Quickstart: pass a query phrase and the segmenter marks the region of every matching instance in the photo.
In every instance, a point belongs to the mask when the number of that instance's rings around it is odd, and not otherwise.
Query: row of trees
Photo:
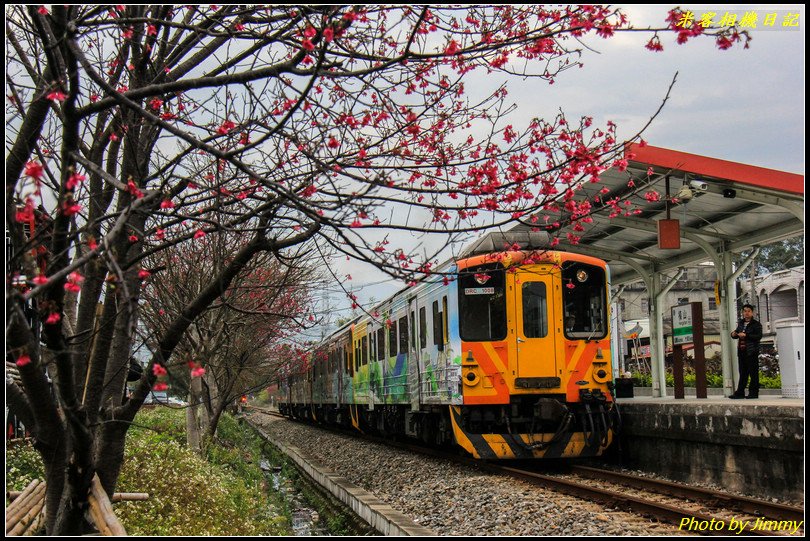
[[[153,364],[153,372],[157,377],[156,390],[162,390],[171,385],[189,397],[190,406],[187,410],[189,444],[198,449],[214,436],[219,419],[225,409],[242,395],[268,386],[275,378],[278,368],[289,356],[289,340],[303,328],[311,325],[311,292],[320,277],[308,258],[298,251],[281,260],[268,253],[257,254],[222,295],[192,322],[173,352],[174,361],[165,368]],[[244,240],[233,234],[203,237],[194,243],[180,244],[151,256],[145,261],[149,269],[158,270],[161,279],[148,281],[142,290],[141,320],[148,335],[142,338],[146,344],[165,333],[171,321],[167,314],[178,313],[215,278]]]
[[[580,40],[633,30],[621,10],[602,6],[490,6],[486,7],[286,6],[54,5],[7,7],[6,222],[8,245],[6,351],[19,368],[22,385],[7,382],[7,401],[25,417],[46,468],[46,527],[49,534],[81,533],[89,483],[97,472],[108,494],[114,491],[123,455],[125,433],[148,393],[184,365],[192,387],[217,386],[217,397],[229,396],[215,377],[224,358],[247,367],[267,353],[251,349],[243,314],[262,312],[269,347],[291,329],[289,317],[307,322],[306,295],[287,293],[312,276],[301,258],[316,266],[321,253],[345,254],[413,283],[436,265],[432,254],[419,258],[397,242],[404,231],[451,237],[519,222],[556,231],[567,223],[586,220],[596,204],[577,190],[608,167],[627,165],[613,126],[595,127],[591,119],[535,119],[519,130],[503,120],[509,108],[505,86],[483,96],[468,93],[472,76],[534,77],[548,83],[579,62]],[[734,28],[680,27],[680,12],[674,11],[660,29],[648,29],[648,49],[660,51],[662,33],[675,31],[679,42],[708,35],[723,49],[744,39]],[[150,360],[130,397],[124,392],[130,357],[145,346]],[[559,212],[559,223],[534,223],[531,214],[539,208]],[[220,334],[230,334],[229,351],[213,351]]]

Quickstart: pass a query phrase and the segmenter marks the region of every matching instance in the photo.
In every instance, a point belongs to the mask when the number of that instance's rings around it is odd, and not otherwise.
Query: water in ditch
[[[281,494],[289,506],[292,522],[292,529],[295,536],[329,536],[333,535],[322,521],[319,513],[308,505],[304,497],[296,488],[294,481],[285,476],[281,467],[272,465],[266,460],[262,460],[260,464],[273,490]]]

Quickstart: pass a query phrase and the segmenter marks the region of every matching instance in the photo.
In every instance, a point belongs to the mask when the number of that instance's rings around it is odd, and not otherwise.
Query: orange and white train
[[[358,317],[327,338],[310,355],[308,362],[287,371],[280,380],[278,398],[280,411],[290,417],[346,426],[390,436],[408,436],[437,444],[455,443],[478,459],[586,457],[600,455],[614,439],[619,419],[613,395],[608,298],[608,271],[604,261],[583,255],[542,249],[521,249],[509,239],[510,250],[499,252],[504,236],[488,236],[425,282],[397,293],[371,310],[378,317]]]

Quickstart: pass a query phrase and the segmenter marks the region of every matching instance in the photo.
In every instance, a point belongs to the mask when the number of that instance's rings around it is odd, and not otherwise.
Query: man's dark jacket
[[[761,323],[755,319],[752,318],[750,322],[746,325],[745,319],[740,320],[735,331],[738,333],[743,332],[746,334],[745,338],[740,339],[741,343],[737,346],[743,349],[746,355],[759,354],[759,348],[763,333],[763,329]],[[735,340],[739,337],[732,336]],[[744,349],[742,347],[744,343]]]

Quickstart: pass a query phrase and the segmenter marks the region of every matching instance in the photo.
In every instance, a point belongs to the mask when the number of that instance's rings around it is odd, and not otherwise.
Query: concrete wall
[[[610,459],[627,467],[658,473],[676,481],[711,483],[722,489],[737,491],[759,498],[804,499],[804,409],[796,406],[744,405],[717,403],[694,404],[696,403],[622,403],[623,432],[620,437],[621,457],[616,446],[612,448]]]

